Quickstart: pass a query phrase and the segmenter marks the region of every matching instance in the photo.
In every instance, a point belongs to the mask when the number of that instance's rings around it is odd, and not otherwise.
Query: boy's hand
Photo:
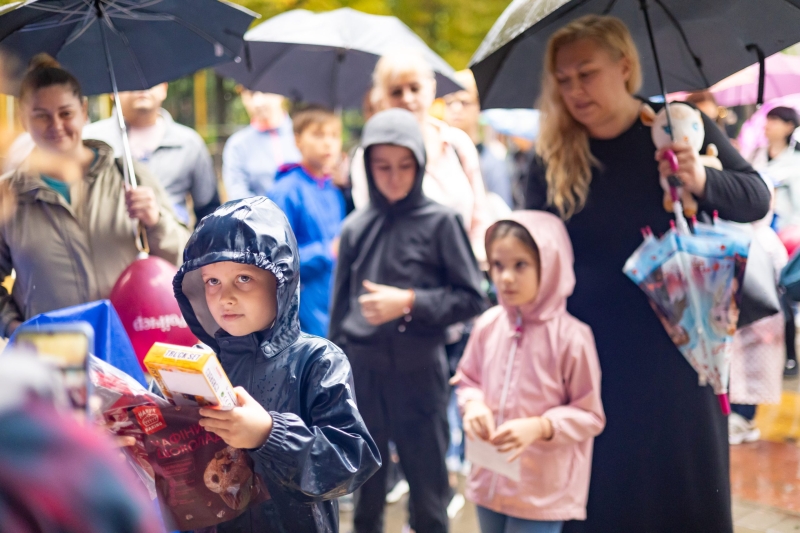
[[[235,387],[239,405],[231,410],[226,411],[209,408],[200,409],[201,421],[198,423],[208,431],[217,434],[230,446],[241,449],[253,449],[261,447],[266,441],[272,431],[273,421],[271,415],[241,387]]]
[[[362,314],[368,323],[375,326],[383,324],[404,316],[407,310],[410,310],[414,302],[414,292],[411,290],[378,284],[365,280],[362,285],[369,292],[359,297]]]
[[[543,439],[548,440],[552,438],[553,430],[552,425],[548,419],[543,417],[531,417],[529,418],[521,418],[507,421],[499,426],[492,437],[491,443],[497,447],[500,452],[517,451],[508,459],[509,463],[519,457],[528,446],[537,440]]]
[[[340,243],[340,237],[336,237],[331,243],[330,245],[330,249],[332,256],[334,259],[338,259]]]
[[[495,430],[495,422],[492,411],[482,400],[470,400],[465,406],[463,420],[463,429],[469,437],[474,439],[479,438],[485,441],[490,439]]]

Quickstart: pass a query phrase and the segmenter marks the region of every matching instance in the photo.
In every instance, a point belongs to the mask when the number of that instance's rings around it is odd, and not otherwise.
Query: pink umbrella
[[[778,53],[766,58],[765,65],[764,100],[766,101],[792,94],[797,93],[800,88],[800,56]],[[738,105],[755,104],[757,100],[759,73],[759,65],[756,63],[726,78],[714,85],[710,89],[719,105],[730,107]]]
[[[764,102],[773,99],[800,92],[800,56],[778,53],[766,58],[765,67]],[[759,74],[759,64],[755,63],[711,86],[709,90],[714,96],[719,105],[727,107],[757,103]],[[668,95],[668,101],[683,101],[688,96],[689,92],[676,92]]]
[[[800,114],[800,94],[791,94],[764,103],[742,126],[738,139],[740,153],[749,159],[756,150],[756,149],[768,145],[764,134],[764,129],[766,122],[766,116],[769,111],[775,107],[782,106],[794,108]],[[798,85],[794,92],[800,91],[800,85]]]

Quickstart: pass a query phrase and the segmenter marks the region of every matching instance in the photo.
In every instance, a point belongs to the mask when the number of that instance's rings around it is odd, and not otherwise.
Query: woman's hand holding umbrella
[[[154,192],[150,187],[138,187],[126,190],[125,198],[129,216],[133,219],[137,219],[147,228],[151,228],[158,224],[160,217],[160,212],[159,205]]]
[[[687,143],[677,142],[659,149],[655,154],[655,158],[659,165],[660,177],[664,179],[675,176],[680,180],[684,189],[700,199],[705,195],[705,188],[707,176],[705,168],[702,164],[699,155]],[[671,162],[667,151],[672,151],[675,157]],[[677,168],[672,167],[677,160]]]

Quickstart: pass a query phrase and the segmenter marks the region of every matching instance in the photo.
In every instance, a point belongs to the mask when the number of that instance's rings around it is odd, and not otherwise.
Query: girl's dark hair
[[[500,220],[488,229],[485,239],[485,249],[490,261],[491,245],[498,239],[510,236],[514,237],[523,243],[538,261],[540,256],[538,247],[528,230],[519,223],[509,220]]]
[[[79,100],[83,100],[83,95],[82,90],[78,81],[72,74],[62,68],[56,60],[47,54],[42,53],[34,56],[29,65],[29,67],[21,83],[19,98],[23,100],[37,90],[55,85],[64,85],[68,87]]]
[[[766,114],[767,118],[778,119],[786,123],[791,123],[796,130],[800,125],[800,118],[795,110],[791,108],[782,106],[774,107]],[[791,144],[792,137],[794,132],[791,132],[786,139],[787,144]]]

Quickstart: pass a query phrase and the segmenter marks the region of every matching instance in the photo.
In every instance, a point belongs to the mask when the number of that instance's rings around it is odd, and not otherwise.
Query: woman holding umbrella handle
[[[537,158],[532,167],[527,188],[526,207],[553,211],[565,220],[575,251],[576,290],[568,303],[568,311],[593,328],[603,375],[603,402],[609,422],[605,432],[596,440],[586,524],[567,524],[565,531],[732,532],[727,422],[710,387],[698,387],[697,376],[670,339],[650,307],[646,296],[622,274],[623,264],[641,242],[640,229],[650,225],[658,234],[668,229],[673,216],[662,208],[659,178],[676,175],[697,199],[701,211],[739,222],[757,221],[767,213],[771,195],[757,173],[743,160],[711,120],[704,116],[705,144],[715,143],[724,170],[703,167],[692,150],[678,142],[670,146],[678,162],[674,172],[664,150],[656,152],[649,129],[639,118],[642,101],[635,96],[642,82],[638,53],[627,27],[617,18],[591,15],[576,20],[552,34],[546,50],[540,106],[542,119]]]
[[[0,288],[0,333],[8,337],[20,323],[40,313],[106,298],[120,274],[138,255],[134,219],[144,228],[151,253],[173,263],[179,262],[189,232],[175,217],[161,185],[142,167],[135,170],[141,186],[131,190],[125,186],[120,163],[114,160],[112,147],[98,141],[82,140],[82,130],[87,120],[87,106],[77,79],[49,56],[40,55],[35,57],[21,84],[20,95],[22,122],[35,143],[35,150],[21,167],[1,182],[5,196],[0,217],[0,277],[5,277],[14,269],[17,275],[12,295]]]

